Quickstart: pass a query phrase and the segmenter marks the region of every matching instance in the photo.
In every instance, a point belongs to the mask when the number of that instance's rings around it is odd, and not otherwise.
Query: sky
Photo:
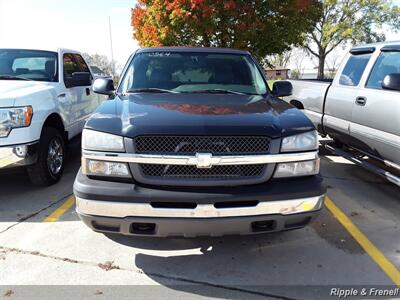
[[[111,20],[111,24],[114,58],[121,68],[134,50],[138,48],[138,44],[132,37],[132,28],[130,24],[130,13],[136,2],[135,0],[0,0],[0,47],[49,48],[65,47],[92,54],[103,54],[111,58],[111,52],[109,30],[109,16]],[[387,31],[387,40],[400,40],[400,33],[392,33]],[[339,48],[334,55],[342,56],[345,50]],[[400,0],[394,0],[395,5],[400,5]]]
[[[138,44],[132,37],[132,28],[130,24],[130,13],[135,4],[135,0],[0,0],[0,47],[31,48],[68,48],[92,54],[98,53],[111,57],[111,53],[109,29],[109,16],[111,20],[111,24],[114,58],[118,64],[123,65],[134,50],[138,48]]]

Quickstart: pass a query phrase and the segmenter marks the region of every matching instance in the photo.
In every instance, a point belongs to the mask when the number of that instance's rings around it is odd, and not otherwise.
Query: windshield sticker
[[[150,52],[145,54],[148,54],[146,55],[160,57],[166,56],[167,57],[171,55],[171,53],[169,52]]]

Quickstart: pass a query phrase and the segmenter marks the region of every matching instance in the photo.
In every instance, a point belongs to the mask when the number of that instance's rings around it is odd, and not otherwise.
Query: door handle
[[[58,101],[63,104],[65,105],[66,104],[70,104],[70,99],[68,98],[67,97],[66,93],[62,93],[58,95],[57,94]]]
[[[362,96],[358,97],[357,96],[355,103],[356,101],[356,104],[361,106],[365,106],[366,102],[367,102],[367,98],[365,97],[360,97]]]
[[[90,89],[88,88],[86,88],[86,95],[89,96],[90,94]]]

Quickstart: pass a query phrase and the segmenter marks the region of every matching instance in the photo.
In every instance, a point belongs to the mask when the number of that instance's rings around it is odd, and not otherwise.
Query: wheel
[[[44,127],[42,131],[40,140],[37,163],[27,168],[27,171],[30,179],[33,184],[42,186],[51,185],[59,181],[64,169],[66,149],[64,140],[61,134],[57,129],[49,127]]]

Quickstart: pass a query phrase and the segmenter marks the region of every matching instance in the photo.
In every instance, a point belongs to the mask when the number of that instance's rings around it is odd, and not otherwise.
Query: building
[[[288,79],[289,75],[288,77],[289,71],[290,69],[283,67],[276,67],[274,68],[269,68],[265,69],[265,73],[267,77],[268,80],[284,80]]]

